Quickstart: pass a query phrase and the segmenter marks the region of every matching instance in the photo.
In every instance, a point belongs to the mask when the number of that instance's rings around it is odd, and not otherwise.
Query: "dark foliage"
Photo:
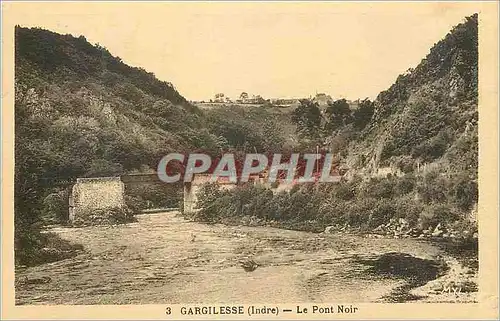
[[[317,136],[320,130],[321,120],[321,113],[318,104],[309,100],[301,100],[299,105],[292,113],[292,121],[297,124],[297,129],[299,133],[302,137],[313,137]]]

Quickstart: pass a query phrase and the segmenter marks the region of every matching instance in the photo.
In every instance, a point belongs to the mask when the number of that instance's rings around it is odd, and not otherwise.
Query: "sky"
[[[90,2],[56,3],[19,2],[3,4],[4,14],[16,15],[16,24],[27,27],[40,27],[64,34],[83,35],[93,44],[99,43],[128,64],[154,73],[159,79],[171,82],[183,96],[190,100],[208,100],[220,92],[234,99],[243,91],[268,98],[294,98],[307,97],[320,92],[329,94],[334,98],[375,98],[379,92],[388,88],[400,74],[417,65],[435,43],[444,37],[453,27],[478,10],[474,2],[414,2],[400,3],[362,2],[350,3],[328,2],[276,2],[272,3],[242,2],[195,3],[191,2]]]

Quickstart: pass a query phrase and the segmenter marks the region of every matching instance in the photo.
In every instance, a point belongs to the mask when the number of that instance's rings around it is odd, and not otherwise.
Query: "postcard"
[[[494,1],[360,2],[351,1],[299,2],[172,2],[110,1],[41,2],[3,1],[2,10],[2,319],[247,319],[498,319],[498,3]]]

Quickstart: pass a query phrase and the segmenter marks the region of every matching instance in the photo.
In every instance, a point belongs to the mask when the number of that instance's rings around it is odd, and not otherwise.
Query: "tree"
[[[329,102],[325,112],[327,120],[326,129],[329,130],[336,130],[348,124],[352,123],[353,119],[350,107],[348,102],[344,99],[340,99],[330,103]]]
[[[306,136],[313,137],[319,135],[319,129],[321,122],[321,113],[318,104],[309,100],[305,99],[300,101],[300,105],[292,112],[292,120],[297,126],[299,134]]]
[[[249,94],[247,92],[243,92],[240,94],[240,98],[241,100],[245,100],[249,98]]]
[[[359,107],[357,110],[355,110],[353,114],[354,118],[354,122],[355,126],[359,129],[363,129],[370,121],[374,113],[374,103],[368,99],[364,99],[364,100],[360,102]]]
[[[215,95],[215,100],[213,101],[218,102],[223,102],[224,100],[225,94],[223,93],[218,93],[216,94]]]

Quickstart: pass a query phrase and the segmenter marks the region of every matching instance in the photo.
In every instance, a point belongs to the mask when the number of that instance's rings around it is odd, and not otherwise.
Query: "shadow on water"
[[[390,302],[404,302],[421,299],[422,297],[416,296],[409,293],[411,289],[421,286],[443,275],[449,269],[444,262],[417,258],[404,253],[395,252],[391,252],[372,258],[365,259],[359,258],[357,262],[368,266],[367,273],[389,278],[402,279],[406,281],[404,285],[398,287],[389,294],[381,298],[385,301]]]
[[[462,265],[467,267],[474,271],[477,271],[479,267],[478,256],[478,239],[471,239],[473,240],[461,241],[456,241],[450,240],[446,242],[435,242],[434,244],[445,252],[454,257],[457,258]]]

